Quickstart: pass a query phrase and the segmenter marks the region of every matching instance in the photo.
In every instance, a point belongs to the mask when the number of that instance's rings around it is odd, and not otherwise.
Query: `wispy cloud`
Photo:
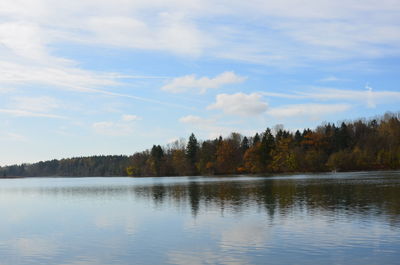
[[[135,131],[134,130],[133,126],[130,124],[120,122],[102,121],[100,122],[96,122],[92,124],[92,126],[94,130],[97,134],[107,135],[108,136],[126,136],[131,134]]]
[[[188,115],[180,118],[178,121],[187,126],[189,132],[193,132],[200,133],[200,136],[209,139],[218,138],[216,137],[222,136],[226,137],[227,136],[234,132],[242,133],[246,135],[251,135],[255,133],[254,127],[250,130],[244,127],[237,125],[241,125],[242,121],[228,122],[222,117],[216,117],[206,118],[194,115]]]
[[[43,96],[39,97],[16,97],[12,98],[12,102],[11,104],[14,108],[22,110],[37,112],[48,112],[52,110],[56,109],[60,107],[60,105],[56,99],[52,97],[46,96]]]
[[[201,93],[205,93],[209,89],[214,89],[219,88],[225,85],[230,84],[240,83],[244,81],[247,77],[238,76],[233,72],[224,72],[212,78],[206,77],[202,77],[198,78],[193,74],[175,78],[170,81],[165,85],[161,89],[168,92],[175,93],[180,93],[185,92],[189,90],[193,90]]]
[[[141,117],[135,115],[125,114],[121,116],[120,120],[114,121],[102,121],[93,123],[92,126],[93,130],[98,134],[109,136],[124,136],[131,135],[135,130],[135,122],[141,120]]]
[[[264,92],[259,93],[265,96],[292,99],[298,99],[324,101],[339,101],[358,102],[364,104],[368,107],[374,107],[379,104],[386,104],[396,102],[400,100],[400,92],[396,91],[376,91],[372,89],[354,90],[349,89],[321,88],[315,87],[305,91],[295,91],[286,93]]]
[[[116,92],[109,90],[121,85],[116,80],[110,79],[108,74],[100,74],[89,71],[61,66],[56,66],[51,68],[47,67],[33,66],[19,64],[8,62],[0,62],[0,83],[17,85],[42,84],[58,89],[83,93],[90,93],[106,95],[110,96],[128,98],[144,102],[159,104],[172,107],[180,108],[193,109],[189,107],[177,104],[154,99]]]
[[[3,94],[8,93],[16,90],[14,89],[16,88],[5,87],[0,87],[0,93],[5,93]]]
[[[63,119],[69,119],[63,115],[54,114],[54,110],[60,108],[60,104],[57,99],[48,96],[30,97],[25,97],[12,97],[9,104],[8,103],[8,108],[1,108],[0,113],[7,114],[16,117],[33,117],[40,118]]]
[[[319,119],[325,115],[337,113],[346,111],[351,109],[351,105],[347,104],[316,104],[311,103],[307,104],[299,104],[287,105],[278,107],[270,108],[267,112],[267,114],[276,118],[288,118],[307,117],[311,117],[315,119]]]
[[[0,113],[3,113],[11,115],[17,117],[32,117],[43,118],[62,119],[69,119],[65,116],[47,113],[42,113],[34,112],[26,110],[16,109],[0,109]]]
[[[31,62],[24,60],[20,62],[16,61],[0,61],[0,85],[6,86],[13,85],[19,86],[30,85],[44,85],[56,88],[57,89],[64,89],[73,90],[79,92],[95,92],[94,88],[98,88],[108,86],[117,86],[118,83],[114,80],[105,78],[100,74],[89,71],[76,68],[67,64],[55,64],[43,65],[44,61],[36,62]]]
[[[268,64],[299,64],[316,60],[333,60],[365,57],[378,58],[399,53],[400,41],[400,31],[398,24],[400,9],[395,1],[364,1],[362,6],[357,0],[339,1],[316,0],[306,1],[261,1],[257,0],[243,1],[231,1],[229,5],[221,5],[211,1],[188,0],[184,2],[173,0],[161,2],[157,0],[135,1],[116,0],[112,2],[102,1],[75,1],[66,8],[38,0],[20,1],[2,0],[0,14],[7,19],[0,28],[3,44],[21,56],[32,59],[48,57],[46,46],[52,43],[65,41],[93,45],[120,47],[139,50],[152,50],[187,56],[208,56],[250,61]]]
[[[178,120],[183,123],[189,123],[203,125],[208,125],[206,126],[213,125],[215,122],[215,120],[211,119],[205,119],[198,116],[190,115],[179,118],[181,119]]]
[[[85,29],[91,31],[93,37],[85,38],[87,41],[116,46],[125,47],[136,49],[157,50],[166,51],[178,54],[197,56],[201,54],[208,40],[208,36],[198,29],[196,25],[186,18],[176,13],[165,13],[154,14],[153,20],[145,20],[138,17],[126,16],[97,16],[88,18],[86,21]]]
[[[171,77],[165,76],[161,76],[143,75],[136,75],[128,74],[112,73],[108,73],[103,75],[106,77],[112,79],[167,79]]]
[[[348,81],[348,79],[340,78],[339,78],[335,76],[328,76],[324,78],[323,78],[317,81],[322,82],[333,82]]]
[[[61,57],[52,55],[52,49],[48,46],[55,40],[54,31],[49,32],[47,28],[39,23],[28,20],[22,23],[17,20],[4,23],[0,23],[0,54],[2,58],[0,62],[0,92],[10,92],[9,87],[20,87],[38,85],[59,89],[85,93],[95,93],[112,96],[129,98],[145,102],[160,104],[181,108],[184,107],[177,104],[165,102],[149,98],[121,93],[116,92],[116,88],[120,87],[119,79],[128,78],[142,79],[147,78],[162,78],[154,76],[140,76],[126,75],[118,73],[106,73],[93,71],[79,68],[77,62]],[[3,5],[9,8],[17,6],[6,1]],[[15,20],[19,16],[15,13]],[[53,26],[57,29],[57,24]]]
[[[0,139],[8,141],[22,142],[26,142],[28,141],[27,137],[21,134],[10,132],[5,132],[7,133],[0,134]]]

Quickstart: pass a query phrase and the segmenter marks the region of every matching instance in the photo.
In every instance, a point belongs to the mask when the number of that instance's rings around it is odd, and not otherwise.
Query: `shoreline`
[[[26,178],[31,179],[36,178],[34,179],[43,178],[64,178],[62,179],[69,178],[163,178],[196,177],[219,177],[223,178],[224,177],[267,177],[299,175],[315,175],[322,174],[331,175],[349,173],[358,173],[381,172],[386,172],[384,173],[393,172],[399,172],[400,174],[400,169],[393,169],[389,170],[371,170],[349,171],[343,171],[333,172],[329,171],[313,172],[288,172],[270,173],[248,174],[233,174],[211,175],[196,175],[174,176],[125,176],[121,175],[121,176],[116,175],[104,176],[14,176],[0,177],[0,179],[24,179]]]

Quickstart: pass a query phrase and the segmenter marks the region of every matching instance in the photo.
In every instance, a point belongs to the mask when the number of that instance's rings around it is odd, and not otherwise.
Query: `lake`
[[[280,264],[400,264],[400,172],[359,172],[355,173],[339,173],[265,176],[189,177],[141,178],[33,178],[0,180],[0,264],[77,264]]]

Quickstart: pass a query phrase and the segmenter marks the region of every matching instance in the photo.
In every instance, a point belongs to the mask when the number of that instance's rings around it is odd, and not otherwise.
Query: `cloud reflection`
[[[258,221],[242,221],[239,223],[237,223],[225,229],[222,229],[221,235],[220,246],[223,249],[233,249],[237,251],[249,249],[259,248],[263,248],[266,244],[269,237],[269,229],[264,225]]]
[[[221,255],[221,253],[214,251],[209,250],[207,251],[192,252],[180,251],[173,251],[168,254],[168,263],[172,264],[181,265],[199,265],[212,264],[235,265],[243,265],[250,264],[248,260],[244,257],[234,257],[229,254]]]
[[[55,241],[51,239],[47,239],[40,237],[24,237],[11,240],[10,244],[11,248],[15,250],[17,254],[21,257],[33,257],[48,256],[52,256],[56,254],[59,248],[59,244]]]

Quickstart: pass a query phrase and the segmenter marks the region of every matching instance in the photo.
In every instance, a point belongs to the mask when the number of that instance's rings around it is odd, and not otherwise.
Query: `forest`
[[[335,123],[325,123],[312,130],[308,129],[293,132],[285,129],[280,125],[265,130],[252,136],[244,136],[238,133],[232,133],[227,137],[201,141],[192,133],[188,140],[180,140],[166,146],[154,145],[151,149],[135,153],[130,156],[100,156],[82,157],[0,167],[0,177],[68,176],[184,176],[207,175],[242,174],[258,174],[292,172],[360,171],[361,170],[393,170],[400,169],[400,112],[396,113],[387,113],[378,117]]]

